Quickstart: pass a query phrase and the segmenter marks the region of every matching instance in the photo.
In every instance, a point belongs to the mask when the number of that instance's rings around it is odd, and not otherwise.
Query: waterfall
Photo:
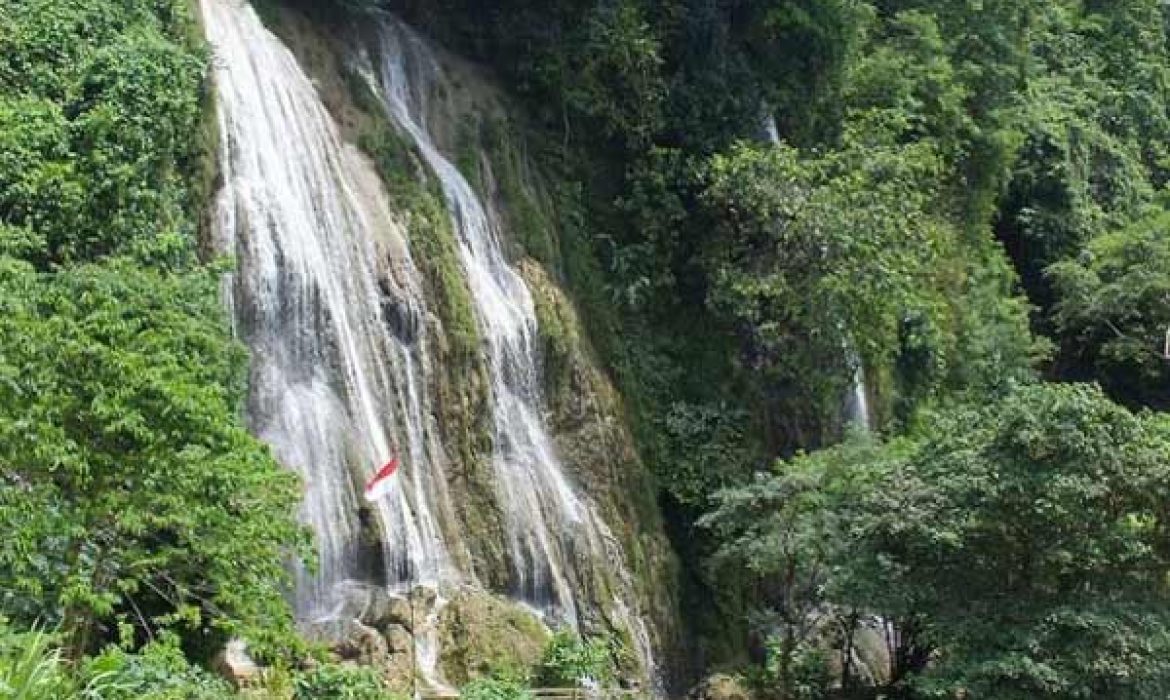
[[[773,113],[765,109],[762,113],[760,121],[759,132],[759,138],[766,143],[775,146],[781,144],[781,139],[779,133],[775,116]]]
[[[436,371],[427,345],[440,322],[428,311],[421,276],[413,261],[406,236],[373,166],[343,136],[291,52],[267,29],[244,0],[201,0],[203,21],[214,52],[222,186],[217,195],[214,233],[218,250],[235,256],[237,267],[223,282],[236,333],[252,356],[247,417],[250,429],[270,446],[277,459],[303,479],[302,519],[314,531],[319,563],[315,572],[297,566],[296,609],[299,621],[310,624],[344,615],[347,596],[364,582],[400,588],[421,583],[434,587],[475,581],[446,487],[447,462],[429,393]],[[544,419],[534,302],[529,289],[502,251],[498,220],[432,140],[426,124],[425,94],[440,68],[428,48],[405,28],[387,19],[376,80],[393,120],[410,135],[441,185],[454,224],[461,266],[474,302],[490,383],[497,501],[505,516],[513,595],[572,627],[598,616],[627,631],[647,675],[656,680],[651,638],[620,546],[589,500],[576,491],[563,470]],[[375,504],[364,504],[359,496],[363,480],[395,454],[403,461],[393,493]],[[431,631],[423,635],[423,665],[438,664],[437,618],[439,606],[427,620]]]
[[[479,198],[459,171],[436,147],[424,125],[426,81],[439,71],[435,60],[416,37],[396,23],[388,21],[383,36],[381,82],[390,114],[410,135],[442,186],[458,238],[458,253],[470,289],[485,344],[490,375],[494,425],[494,468],[501,490],[500,501],[506,515],[517,594],[543,608],[553,604],[571,607],[575,599],[559,551],[561,525],[574,529],[581,524],[583,506],[565,478],[540,415],[539,377],[535,359],[536,320],[532,295],[518,273],[503,256],[498,233]],[[415,44],[408,53],[403,44],[408,42]],[[567,618],[576,616],[571,609],[565,611]]]
[[[849,364],[852,368],[850,391],[845,402],[845,418],[848,423],[865,432],[869,432],[872,428],[864,370],[861,360],[851,348],[847,348],[846,356]]]
[[[576,627],[580,602],[578,594],[592,576],[605,577],[618,592],[608,612],[630,631],[646,671],[653,680],[656,675],[649,636],[642,618],[627,606],[637,598],[618,543],[590,503],[577,494],[565,474],[542,414],[544,409],[537,349],[537,324],[531,292],[502,250],[498,215],[492,215],[456,166],[440,151],[429,130],[427,99],[443,73],[436,55],[420,37],[393,18],[384,18],[379,37],[378,86],[392,120],[408,134],[440,184],[452,219],[461,264],[468,283],[484,343],[491,384],[494,436],[493,466],[498,490],[498,500],[504,510],[513,578],[512,594]]]
[[[223,184],[217,202],[215,233],[220,250],[235,255],[238,267],[225,283],[237,333],[252,351],[248,420],[252,431],[270,445],[279,462],[300,474],[305,490],[301,516],[315,533],[320,567],[313,573],[297,568],[296,610],[302,622],[327,617],[339,604],[341,585],[354,579],[394,584],[444,581],[454,576],[443,525],[452,517],[442,470],[445,461],[427,396],[427,313],[420,280],[401,228],[391,214],[376,173],[362,155],[346,143],[292,54],[266,28],[243,0],[202,0],[203,21],[214,51]],[[395,492],[380,502],[364,507],[358,496],[365,477],[396,454],[403,460]]]

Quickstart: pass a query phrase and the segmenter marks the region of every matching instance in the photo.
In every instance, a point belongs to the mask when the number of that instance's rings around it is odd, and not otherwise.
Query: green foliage
[[[1030,9],[1029,59],[1019,67],[1019,77],[1028,87],[1015,103],[1001,107],[1001,133],[1016,146],[996,219],[997,234],[1006,243],[1033,300],[1047,308],[1059,302],[1058,293],[1047,284],[1043,269],[1062,259],[1074,257],[1094,236],[1139,216],[1160,183],[1165,182],[1163,152],[1167,134],[1166,73],[1170,66],[1166,51],[1165,8],[1154,2],[1138,1],[1106,4],[1052,3]],[[1128,46],[1125,36],[1138,43]]]
[[[91,687],[97,682],[102,688],[97,696],[104,700],[223,700],[234,695],[226,682],[189,663],[173,639],[150,643],[134,654],[112,647],[85,662],[79,673],[80,677],[88,680]]]
[[[634,2],[620,1],[595,5],[586,16],[580,53],[573,57],[575,78],[562,84],[567,105],[597,123],[600,132],[609,137],[635,143],[645,143],[658,127],[658,113],[664,94],[663,79],[659,72],[662,62],[660,44],[640,7]]]
[[[747,414],[727,404],[707,405],[676,402],[667,407],[660,428],[671,451],[670,457],[663,458],[670,464],[670,480],[666,487],[681,504],[698,508],[705,506],[708,496],[738,477],[740,469],[750,463],[752,456],[746,433]]]
[[[959,411],[938,420],[916,454],[893,471],[864,501],[863,510],[871,520],[865,539],[874,555],[859,557],[857,572],[867,577],[884,572],[889,595],[874,589],[875,598],[891,613],[922,615],[945,653],[940,664],[930,670],[928,687],[967,687],[977,696],[1016,697],[1156,697],[1166,693],[1169,669],[1164,662],[1168,632],[1164,582],[1168,570],[1162,518],[1166,503],[1170,433],[1164,419],[1134,415],[1106,400],[1098,389],[1082,386],[1043,386],[1024,390],[994,407]]]
[[[767,659],[760,673],[751,679],[751,684],[759,695],[765,697],[779,696],[785,700],[823,700],[830,697],[835,679],[832,667],[831,654],[825,649],[807,641],[800,642],[792,649],[786,648],[784,636],[771,636],[766,641]]]
[[[76,693],[76,687],[68,672],[60,652],[56,647],[51,636],[40,630],[20,633],[8,627],[7,621],[0,617],[0,698],[28,700],[58,700],[72,696]]]
[[[575,687],[585,682],[591,682],[604,687],[611,685],[617,676],[614,659],[615,649],[611,641],[601,637],[583,639],[570,630],[560,630],[553,636],[544,652],[537,679],[544,687]]]
[[[720,534],[724,562],[737,562],[762,581],[777,581],[776,615],[791,639],[788,650],[795,653],[808,612],[824,604],[881,615],[900,629],[894,684],[914,697],[952,697],[960,689],[978,698],[1162,697],[1170,686],[1170,668],[1164,661],[1170,637],[1165,582],[1169,570],[1163,514],[1170,498],[1170,425],[1159,416],[1133,414],[1107,400],[1097,388],[1081,385],[1037,385],[1023,388],[992,405],[959,408],[934,416],[916,441],[879,446],[848,445],[797,458],[752,485],[722,492],[717,509],[704,520]]]
[[[0,124],[0,223],[28,232],[30,245],[11,250],[41,267],[123,253],[152,264],[179,265],[191,262],[198,205],[187,179],[198,169],[203,143],[190,137],[200,130],[202,119],[202,85],[206,62],[202,47],[192,45],[188,2],[178,0],[147,4],[5,1],[0,20]]]
[[[884,114],[900,122],[903,138],[934,138],[943,143],[951,143],[970,127],[970,118],[964,109],[969,90],[957,77],[937,16],[922,10],[907,10],[894,15],[886,22],[868,22],[866,37],[869,48],[868,55],[850,64],[844,85],[842,99],[851,115]]]
[[[285,559],[303,538],[293,514],[299,495],[295,479],[278,468],[265,448],[242,428],[237,415],[244,387],[244,354],[231,340],[217,294],[217,275],[211,272],[174,275],[150,272],[125,264],[86,266],[46,276],[8,258],[0,266],[0,459],[5,475],[0,484],[0,520],[7,535],[0,547],[0,586],[6,606],[26,619],[45,617],[62,621],[75,649],[84,650],[100,639],[128,634],[140,640],[161,628],[185,629],[191,636],[248,632],[257,644],[289,631],[289,615],[281,597]]]
[[[505,675],[506,676],[484,676],[471,681],[460,690],[460,696],[466,700],[531,700],[533,695],[525,682],[521,679]]]
[[[1098,377],[1110,392],[1126,401],[1165,409],[1170,395],[1170,378],[1165,352],[1166,334],[1170,327],[1170,308],[1165,304],[1170,291],[1170,277],[1167,272],[1170,261],[1170,214],[1160,212],[1127,227],[1094,239],[1076,259],[1054,264],[1048,271],[1058,298],[1053,317],[1065,349],[1063,360],[1073,371]]]
[[[68,662],[62,654],[55,636],[36,629],[26,632],[15,631],[0,619],[0,698],[15,700],[222,700],[236,696],[225,682],[190,664],[176,645],[174,638],[149,644],[135,654],[113,647],[78,664]]]
[[[347,666],[336,664],[321,664],[315,668],[297,676],[294,681],[294,700],[385,700],[391,696],[383,685],[376,670],[372,668]]]
[[[729,156],[714,156],[704,198],[732,228],[716,240],[713,303],[751,326],[748,351],[758,363],[787,363],[801,343],[813,344],[808,352],[830,367],[841,362],[830,359],[841,354],[848,333],[867,346],[862,350],[879,352],[893,345],[897,314],[922,285],[938,243],[929,218],[930,188],[928,181],[936,167],[929,152],[917,154],[907,148],[881,153],[858,143],[857,151],[829,159],[805,161],[793,149],[737,147]],[[820,300],[810,319],[804,299]]]
[[[826,587],[834,582],[836,568],[849,561],[851,505],[864,493],[872,473],[880,473],[882,464],[899,456],[905,446],[894,444],[884,450],[865,435],[833,448],[798,456],[789,462],[778,464],[774,474],[759,474],[749,483],[719,491],[715,497],[715,508],[699,520],[699,525],[712,531],[719,546],[709,564],[715,569],[739,571],[757,590],[773,591],[754,602],[760,611],[756,625],[769,640],[771,653],[761,681],[771,684],[770,690],[782,698],[811,696],[819,673],[817,637],[819,614],[827,602]]]
[[[726,229],[711,242],[707,267],[713,277],[709,303],[738,330],[745,366],[783,389],[784,401],[776,411],[790,416],[805,414],[807,422],[832,424],[851,379],[850,352],[860,354],[868,366],[887,367],[898,361],[915,365],[901,389],[906,399],[927,399],[943,388],[983,388],[1027,373],[1029,340],[1021,308],[1007,299],[984,295],[985,307],[953,302],[964,295],[973,301],[983,284],[997,285],[993,274],[975,278],[968,270],[976,267],[977,254],[939,208],[943,197],[943,161],[930,140],[902,146],[894,137],[896,129],[877,116],[850,128],[842,150],[811,158],[783,145],[766,149],[742,145],[712,159],[703,199]],[[968,326],[975,323],[1010,339],[989,358],[957,344]],[[978,362],[993,366],[963,375],[947,370]]]
[[[0,466],[0,522],[8,536],[0,547],[0,603],[24,625],[38,619],[60,624],[71,660],[114,640],[129,650],[173,629],[191,654],[203,656],[230,634],[246,634],[261,653],[285,645],[291,636],[291,619],[283,598],[287,557],[304,553],[305,537],[294,517],[298,486],[241,426],[246,356],[231,338],[220,302],[219,267],[203,267],[196,258],[199,227],[211,188],[208,56],[187,0],[157,0],[152,2],[4,0],[0,4],[0,319]],[[194,697],[195,677],[173,646],[155,646],[137,656],[109,651],[94,661],[93,679],[117,676],[134,687],[122,696],[159,697]],[[158,684],[164,676],[178,679],[170,690]],[[212,683],[200,698],[219,695]]]

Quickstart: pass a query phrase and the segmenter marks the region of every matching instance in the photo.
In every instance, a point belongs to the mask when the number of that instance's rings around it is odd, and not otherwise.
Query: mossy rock
[[[464,589],[454,594],[442,611],[439,622],[442,674],[447,681],[459,685],[502,669],[512,669],[526,672],[538,665],[552,634],[530,608],[486,591],[471,589]]]
[[[755,696],[748,684],[740,677],[723,673],[718,673],[705,678],[688,696],[694,700],[754,700]]]

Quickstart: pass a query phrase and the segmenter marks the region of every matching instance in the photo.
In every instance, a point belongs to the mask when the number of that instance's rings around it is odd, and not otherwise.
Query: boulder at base
[[[740,678],[727,674],[719,673],[707,677],[694,688],[688,696],[693,700],[754,700],[753,694]]]
[[[227,680],[237,689],[249,686],[258,680],[260,676],[260,668],[248,654],[246,644],[241,640],[236,639],[229,642],[224,649],[217,654],[213,660],[212,666],[213,670]]]
[[[446,680],[459,686],[494,669],[505,668],[531,668],[539,663],[551,635],[536,613],[526,606],[482,590],[467,588],[453,592],[440,614],[438,625],[442,672]]]

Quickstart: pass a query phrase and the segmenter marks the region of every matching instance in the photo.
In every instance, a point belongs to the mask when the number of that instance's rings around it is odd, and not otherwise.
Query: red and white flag
[[[380,468],[376,474],[369,480],[365,486],[364,493],[366,500],[371,502],[379,500],[389,494],[392,489],[395,480],[393,478],[396,473],[399,466],[399,461],[396,455],[390,461]]]

